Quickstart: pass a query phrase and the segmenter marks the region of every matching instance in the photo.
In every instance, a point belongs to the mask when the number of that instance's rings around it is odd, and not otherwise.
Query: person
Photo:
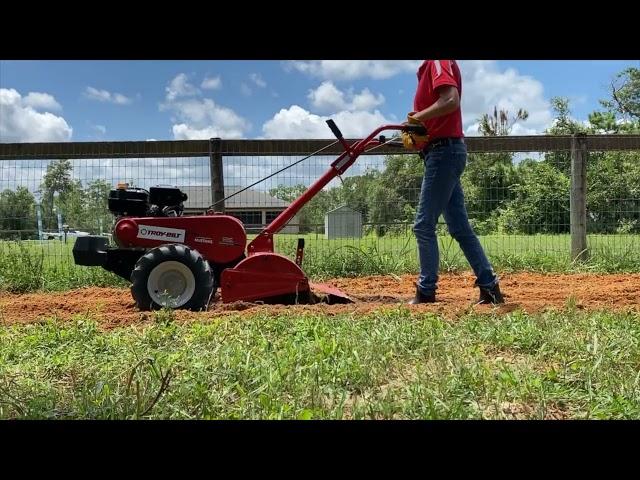
[[[417,71],[418,83],[414,101],[414,111],[409,113],[406,124],[422,124],[426,129],[426,135],[402,134],[411,141],[404,144],[420,151],[425,166],[414,230],[417,239],[420,267],[420,273],[416,286],[415,298],[409,304],[435,302],[438,278],[439,254],[436,227],[439,216],[443,214],[450,234],[458,243],[476,276],[475,286],[479,287],[480,293],[479,303],[505,303],[499,285],[499,281],[475,233],[469,223],[460,179],[467,163],[467,151],[463,138],[461,106],[462,82],[460,70],[455,60],[425,60]]]

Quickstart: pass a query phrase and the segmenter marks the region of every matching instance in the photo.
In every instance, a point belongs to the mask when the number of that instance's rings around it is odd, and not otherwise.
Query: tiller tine
[[[317,297],[320,297],[319,301],[323,303],[334,304],[344,304],[353,303],[353,300],[348,295],[337,288],[326,284],[312,283],[310,285],[312,293]]]

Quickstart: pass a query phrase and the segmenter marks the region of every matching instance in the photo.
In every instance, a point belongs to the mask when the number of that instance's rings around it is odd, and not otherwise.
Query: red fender
[[[305,292],[309,290],[309,282],[303,271],[292,261],[286,257],[278,254],[265,252],[266,253],[257,253],[243,260],[233,268],[224,270],[221,275],[221,297],[224,304],[237,301],[250,301],[262,300],[277,296]]]

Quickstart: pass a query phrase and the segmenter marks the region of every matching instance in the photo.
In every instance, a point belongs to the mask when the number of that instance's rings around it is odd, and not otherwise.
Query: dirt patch
[[[506,274],[501,277],[501,287],[507,300],[504,306],[475,305],[478,293],[472,273],[441,275],[436,303],[408,307],[413,311],[432,312],[454,318],[469,311],[506,313],[519,309],[532,313],[551,308],[561,308],[572,305],[579,309],[640,310],[640,274],[597,275],[593,274],[562,275],[558,274],[545,275],[528,273]],[[21,294],[0,293],[0,323],[4,324],[37,322],[51,317],[64,321],[83,314],[96,318],[104,328],[153,321],[153,313],[138,311],[128,289],[91,287],[64,292]],[[201,320],[229,315],[251,315],[259,313],[316,312],[331,315],[343,313],[362,314],[403,305],[412,297],[415,291],[415,276],[378,276],[347,279],[343,278],[325,282],[341,289],[356,301],[351,305],[328,305],[322,304],[289,306],[246,303],[228,304],[212,303],[207,312],[176,312],[176,319],[186,321]]]

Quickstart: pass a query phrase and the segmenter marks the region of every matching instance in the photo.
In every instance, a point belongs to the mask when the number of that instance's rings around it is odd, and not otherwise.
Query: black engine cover
[[[109,210],[114,214],[120,216],[146,216],[149,208],[149,192],[141,188],[128,188],[126,189],[113,189],[109,192],[108,203]]]
[[[149,202],[162,208],[168,206],[173,207],[181,204],[187,200],[187,195],[181,191],[177,187],[167,186],[155,186],[150,188]]]

